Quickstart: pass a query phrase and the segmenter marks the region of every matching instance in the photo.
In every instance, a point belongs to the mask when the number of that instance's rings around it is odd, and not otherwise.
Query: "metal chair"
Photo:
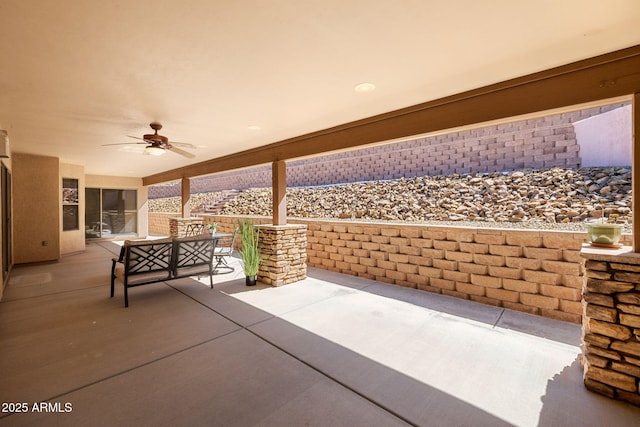
[[[204,233],[205,228],[204,224],[192,223],[194,224],[188,224],[186,228],[185,235],[185,237],[194,236],[199,235]]]
[[[233,235],[229,238],[222,238],[216,243],[214,251],[214,255],[215,263],[213,269],[215,274],[219,274],[218,271],[220,269],[229,270],[225,273],[233,272],[235,268],[228,264],[228,259],[233,255],[235,243],[239,229],[235,228]]]

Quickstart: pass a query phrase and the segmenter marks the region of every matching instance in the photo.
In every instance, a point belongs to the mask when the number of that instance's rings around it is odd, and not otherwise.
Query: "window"
[[[78,230],[79,228],[79,209],[78,186],[78,180],[70,178],[62,178],[62,205],[63,213],[62,211],[63,223],[63,231]]]
[[[137,190],[89,188],[85,189],[86,202],[85,214],[86,226],[85,237],[89,239],[94,238],[105,238],[137,235]]]

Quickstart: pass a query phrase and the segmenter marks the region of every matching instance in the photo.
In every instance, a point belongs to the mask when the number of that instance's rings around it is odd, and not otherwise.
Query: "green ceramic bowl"
[[[620,239],[622,231],[622,226],[618,224],[598,223],[593,224],[588,224],[588,233],[590,242],[599,244],[614,245],[618,243]]]

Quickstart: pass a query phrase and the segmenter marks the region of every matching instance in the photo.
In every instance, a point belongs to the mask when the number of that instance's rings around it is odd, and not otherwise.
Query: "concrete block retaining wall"
[[[148,233],[151,235],[158,235],[167,236],[171,235],[170,222],[170,218],[174,218],[180,215],[177,213],[148,213]]]
[[[582,291],[584,262],[580,254],[582,244],[587,238],[586,233],[576,232],[475,228],[429,225],[319,220],[289,219],[290,224],[305,224],[307,228],[307,265],[346,274],[364,277],[392,284],[419,289],[570,322],[581,323],[582,313],[581,295]],[[270,224],[272,218],[204,215],[205,222],[217,222],[219,231],[232,232],[238,219],[249,218],[257,224]],[[623,243],[630,244],[631,235],[623,235]]]
[[[581,244],[586,239],[586,233],[464,228],[437,226],[319,222],[308,222],[308,265],[347,274],[351,274],[397,285],[414,288],[580,324],[582,312],[581,294],[582,282]]]
[[[528,168],[534,169],[555,167],[570,168],[579,167],[581,163],[580,148],[572,123],[620,107],[623,103],[565,113],[450,133],[311,158],[287,161],[287,185],[292,187],[321,185],[406,177],[444,175],[458,173],[512,171]],[[215,174],[191,180],[191,193],[263,187],[271,187],[271,165]],[[171,197],[180,195],[181,183],[176,182],[149,187],[149,198]]]

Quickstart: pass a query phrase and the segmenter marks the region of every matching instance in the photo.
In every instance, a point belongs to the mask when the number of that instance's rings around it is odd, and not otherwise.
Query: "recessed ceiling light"
[[[246,128],[249,130],[253,131],[257,131],[261,130],[261,127],[257,125],[250,125]]]
[[[361,93],[371,92],[371,91],[375,90],[376,86],[372,83],[363,83],[356,85],[354,88],[355,91]]]

